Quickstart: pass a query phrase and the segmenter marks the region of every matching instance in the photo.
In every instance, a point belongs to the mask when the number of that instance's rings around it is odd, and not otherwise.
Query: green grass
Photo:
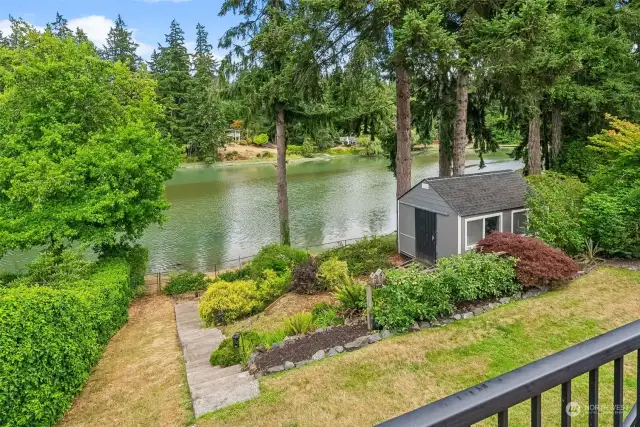
[[[401,414],[519,367],[640,318],[640,273],[607,268],[595,271],[563,288],[537,298],[524,300],[502,306],[490,312],[440,328],[393,337],[355,352],[328,359],[271,377],[261,378],[262,396],[239,406],[234,406],[197,422],[200,426],[231,425],[368,426]],[[613,371],[612,363],[600,368],[601,425],[611,425]],[[543,394],[543,426],[559,425],[560,393],[557,387]],[[627,411],[631,408],[635,391],[635,355],[625,359],[625,399]],[[530,425],[530,405],[528,401],[510,409],[510,426]],[[583,375],[573,381],[573,400],[586,407],[588,395],[587,377]],[[574,419],[574,425],[586,425],[586,409]],[[495,417],[477,425],[488,426],[496,424]]]

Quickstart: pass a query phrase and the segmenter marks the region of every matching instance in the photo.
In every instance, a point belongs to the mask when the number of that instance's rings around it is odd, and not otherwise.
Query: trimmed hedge
[[[353,244],[327,250],[318,256],[318,260],[323,262],[333,258],[347,262],[349,272],[354,276],[367,275],[375,271],[380,268],[384,269],[393,267],[388,258],[397,253],[396,240],[396,235],[390,235],[386,236],[375,236],[363,239]]]
[[[55,287],[23,285],[0,290],[0,378],[0,425],[15,426],[36,426],[53,425],[70,406],[75,395],[79,392],[109,339],[127,321],[127,308],[133,293],[132,283],[139,279],[134,269],[123,259],[112,259],[101,260],[86,278],[71,283],[57,282]]]

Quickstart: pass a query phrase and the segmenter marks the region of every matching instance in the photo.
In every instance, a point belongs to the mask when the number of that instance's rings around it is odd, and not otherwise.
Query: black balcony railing
[[[527,400],[531,400],[531,426],[540,427],[542,410],[541,403],[541,393],[561,385],[561,401],[553,408],[545,408],[545,411],[556,411],[563,427],[570,427],[572,419],[567,407],[571,401],[571,381],[581,375],[589,373],[589,393],[588,426],[594,427],[598,425],[598,375],[600,366],[614,361],[614,378],[613,395],[609,403],[613,409],[613,427],[630,427],[636,424],[636,409],[640,396],[640,326],[639,320],[562,351],[427,405],[380,424],[385,427],[431,426],[466,427],[484,420],[497,414],[497,423],[499,427],[509,426],[509,408]],[[637,351],[636,404],[625,417],[623,400],[624,356]]]

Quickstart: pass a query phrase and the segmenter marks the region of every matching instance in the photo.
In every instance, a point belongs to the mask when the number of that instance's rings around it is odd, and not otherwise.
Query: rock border
[[[367,334],[359,337],[343,346],[337,346],[317,351],[310,359],[297,362],[285,361],[284,364],[271,367],[263,371],[259,371],[257,367],[253,362],[257,354],[265,349],[256,350],[250,356],[248,363],[250,373],[258,377],[277,373],[293,369],[330,357],[346,352],[351,352],[396,335],[392,331],[385,329],[384,330]],[[482,303],[462,311],[456,311],[448,317],[442,317],[432,321],[417,321],[409,328],[409,332],[416,332],[420,330],[444,326],[459,320],[468,319],[489,311],[501,306],[518,300],[532,298],[548,292],[548,287],[530,289],[524,292],[519,292],[509,297],[503,297],[494,302]],[[271,348],[280,348],[305,335],[300,335],[286,338],[281,342],[273,344]],[[332,329],[332,327],[317,329],[316,332]]]

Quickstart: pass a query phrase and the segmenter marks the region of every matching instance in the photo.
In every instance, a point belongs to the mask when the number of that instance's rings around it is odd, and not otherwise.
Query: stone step
[[[204,345],[202,344],[216,345],[215,349],[223,339],[224,341],[224,337],[219,331],[209,330],[201,330],[199,331],[195,331],[185,334],[179,335],[180,342],[183,347],[188,350],[197,346]]]
[[[209,359],[201,358],[203,359],[201,359],[186,363],[187,372],[191,372],[191,370],[194,370],[199,368],[203,366],[211,366]]]
[[[201,370],[197,372],[188,372],[187,376],[190,387],[200,388],[204,384],[209,384],[224,378],[231,376],[236,376],[244,374],[248,374],[248,372],[243,372],[240,364],[225,368],[216,368],[210,366],[208,370]]]
[[[213,350],[213,348],[217,348],[219,341],[216,345],[212,344],[208,345],[204,343],[199,347],[196,348],[184,349],[183,354],[184,354],[184,358],[186,362],[193,362],[198,360],[203,359],[209,360],[211,354]]]
[[[194,413],[196,418],[201,416],[207,413],[215,411],[231,405],[237,403],[243,402],[258,396],[260,393],[258,381],[254,380],[226,390],[218,390],[205,396],[197,398],[193,400]]]
[[[246,373],[247,376],[240,376],[240,374],[212,381],[190,389],[191,395],[194,401],[212,396],[228,394],[233,394],[235,390],[242,388],[248,384],[252,384],[257,381],[253,377]]]

